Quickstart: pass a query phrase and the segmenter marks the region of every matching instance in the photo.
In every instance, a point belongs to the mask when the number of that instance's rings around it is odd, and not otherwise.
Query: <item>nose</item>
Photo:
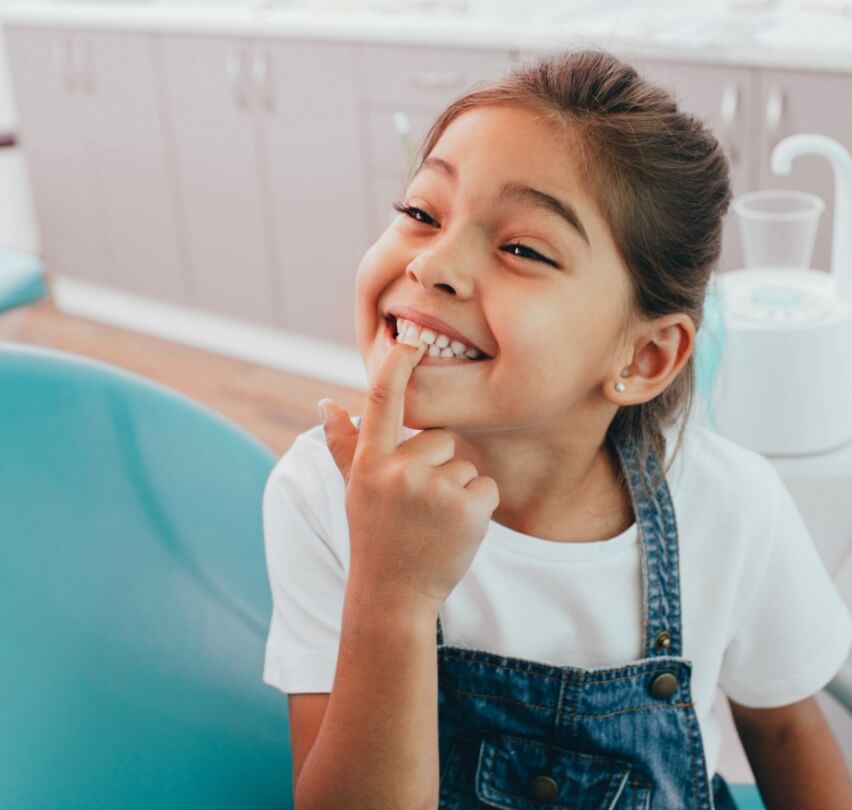
[[[428,289],[437,288],[463,299],[471,297],[474,290],[474,276],[468,269],[473,264],[473,257],[462,250],[452,251],[445,246],[433,246],[417,254],[406,267],[406,276]]]

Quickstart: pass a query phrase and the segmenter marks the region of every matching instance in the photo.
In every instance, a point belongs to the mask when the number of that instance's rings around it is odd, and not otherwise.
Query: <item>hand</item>
[[[327,399],[321,400],[327,410],[324,426],[327,444],[346,483],[346,507],[350,536],[350,581],[354,579],[361,588],[426,602],[437,610],[468,569],[486,533],[490,518],[500,501],[495,479],[479,475],[475,466],[467,460],[453,460],[456,442],[452,433],[440,428],[424,430],[403,442],[404,395],[413,370],[423,356],[424,348],[395,342],[382,359],[369,390],[359,432],[344,409]]]

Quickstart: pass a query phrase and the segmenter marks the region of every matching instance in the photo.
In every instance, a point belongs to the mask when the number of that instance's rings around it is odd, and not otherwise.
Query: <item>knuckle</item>
[[[408,491],[412,491],[420,487],[421,474],[416,464],[410,463],[400,463],[397,468],[396,473],[397,478]]]

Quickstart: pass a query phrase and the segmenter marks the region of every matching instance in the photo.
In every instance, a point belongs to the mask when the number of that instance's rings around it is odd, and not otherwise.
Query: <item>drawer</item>
[[[368,105],[408,105],[439,109],[477,83],[504,73],[512,61],[514,52],[508,50],[456,49],[417,46],[407,47],[376,45],[365,45],[357,47],[356,54],[364,84],[363,90]]]

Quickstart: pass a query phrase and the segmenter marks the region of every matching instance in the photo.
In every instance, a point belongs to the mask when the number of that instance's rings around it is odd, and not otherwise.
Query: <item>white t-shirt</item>
[[[692,693],[704,743],[709,778],[716,772],[722,732],[713,708],[717,687],[737,703],[753,707],[774,707],[792,703],[819,692],[841,668],[852,645],[852,618],[822,561],[791,495],[774,467],[766,458],[700,425],[691,425],[666,479],[674,504],[679,540],[683,657],[693,662]],[[609,540],[584,543],[555,542],[523,534],[492,521],[471,566],[440,609],[444,643],[557,665],[590,668],[620,666],[642,657],[641,632],[642,588],[637,525]],[[272,470],[263,493],[263,518],[268,571],[274,604],[262,680],[286,693],[332,691],[349,561],[349,542],[343,479],[326,444],[322,424],[301,433]],[[674,451],[676,432],[668,431],[667,462]],[[406,428],[406,439],[419,431]]]

